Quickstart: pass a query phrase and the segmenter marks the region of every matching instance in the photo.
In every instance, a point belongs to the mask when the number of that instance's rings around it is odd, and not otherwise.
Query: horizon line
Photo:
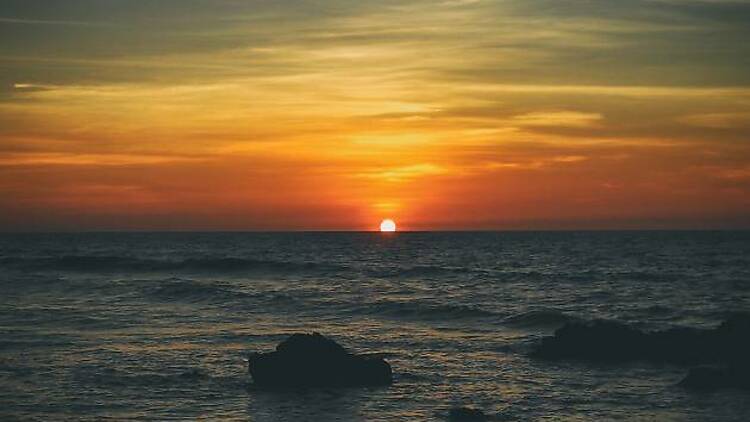
[[[268,230],[248,229],[226,230],[199,229],[195,230],[185,229],[163,229],[143,230],[139,229],[127,230],[115,229],[85,230],[34,230],[0,231],[0,235],[29,234],[181,234],[227,234],[231,233],[236,234],[242,233],[253,234],[275,234],[336,233],[347,234],[381,233],[385,235],[411,234],[426,233],[475,233],[550,232],[741,232],[750,231],[750,227],[727,228],[722,228],[583,228],[579,229],[571,228],[509,229],[446,229],[424,230],[399,230],[395,232],[382,232],[376,229],[366,230],[306,229],[302,230],[286,229],[272,229]]]

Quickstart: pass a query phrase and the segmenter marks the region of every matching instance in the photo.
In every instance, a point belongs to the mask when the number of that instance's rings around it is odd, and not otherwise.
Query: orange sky
[[[132,0],[70,0],[48,8],[38,1],[10,1],[0,4],[0,158],[0,230],[375,230],[382,218],[392,218],[405,230],[505,229],[750,228],[750,89],[749,4],[728,2],[626,0],[618,2],[542,1],[426,1],[404,2]]]

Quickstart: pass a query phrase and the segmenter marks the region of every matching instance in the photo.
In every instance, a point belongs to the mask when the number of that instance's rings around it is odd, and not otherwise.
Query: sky
[[[750,9],[750,1],[698,0],[385,0],[0,0],[0,231],[155,230],[371,230],[390,217],[404,230],[669,229],[750,228]]]

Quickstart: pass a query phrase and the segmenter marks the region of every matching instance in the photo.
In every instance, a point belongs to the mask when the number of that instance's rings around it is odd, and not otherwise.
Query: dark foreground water
[[[750,392],[693,393],[675,385],[686,373],[685,366],[636,363],[626,365],[538,361],[527,357],[531,345],[569,319],[615,318],[649,330],[676,325],[712,327],[730,312],[750,309],[750,232],[531,232],[527,233],[437,233],[163,234],[0,235],[0,420],[179,420],[210,419],[262,421],[441,420],[451,406],[474,406],[500,420],[657,420],[661,421],[750,420]],[[245,358],[250,351],[269,350],[290,333],[316,330],[357,351],[384,352],[396,372],[392,387],[298,392],[266,392],[255,389],[247,374]]]

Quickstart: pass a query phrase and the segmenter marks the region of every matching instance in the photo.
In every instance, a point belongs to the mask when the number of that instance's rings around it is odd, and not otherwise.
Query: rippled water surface
[[[676,325],[712,327],[729,313],[750,309],[750,232],[516,232],[512,233],[268,233],[189,233],[0,235],[0,420],[128,420],[211,419],[264,421],[333,420],[441,420],[451,406],[473,406],[499,420],[750,420],[750,394],[736,391],[694,394],[675,385],[685,375],[686,367],[640,363],[621,365],[537,361],[526,356],[534,343],[569,319],[615,318],[651,330]],[[395,370],[395,384],[386,388],[277,392],[265,392],[254,388],[245,368],[248,352],[270,350],[290,333],[319,331],[355,351],[384,353]]]

